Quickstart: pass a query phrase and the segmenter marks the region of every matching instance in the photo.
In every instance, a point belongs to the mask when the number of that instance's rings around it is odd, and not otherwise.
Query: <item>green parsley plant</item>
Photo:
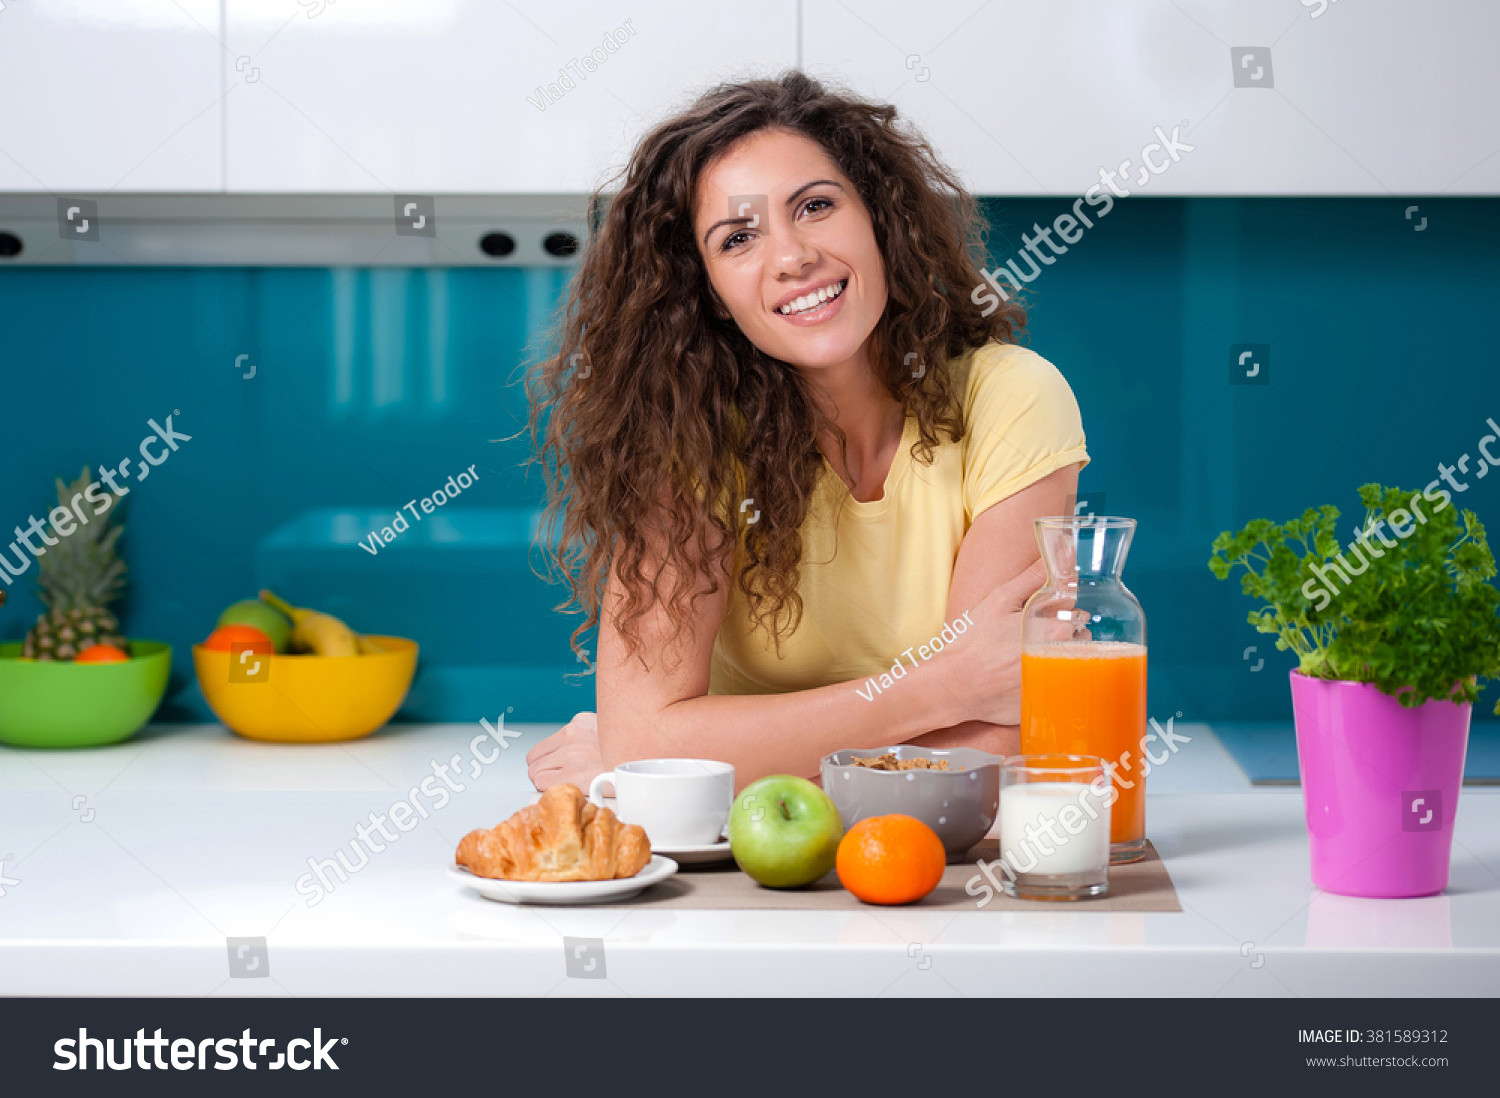
[[[1409,708],[1434,698],[1473,703],[1478,697],[1477,677],[1500,678],[1500,593],[1488,582],[1497,573],[1484,528],[1472,511],[1460,510],[1449,501],[1374,483],[1360,487],[1368,536],[1342,546],[1334,529],[1340,513],[1333,505],[1307,509],[1301,517],[1279,525],[1266,519],[1253,520],[1237,533],[1222,532],[1214,541],[1209,567],[1218,578],[1226,579],[1235,565],[1243,566],[1242,590],[1261,604],[1247,619],[1259,632],[1276,634],[1275,648],[1297,652],[1300,672],[1313,677],[1371,683]],[[1351,575],[1362,559],[1367,567]],[[1391,524],[1392,514],[1407,521]]]

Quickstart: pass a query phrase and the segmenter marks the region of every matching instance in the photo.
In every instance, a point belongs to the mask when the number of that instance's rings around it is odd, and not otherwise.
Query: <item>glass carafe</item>
[[[1136,524],[1134,519],[1093,515],[1037,518],[1034,529],[1048,573],[1047,584],[1028,599],[1023,610],[1022,676],[1020,749],[1023,754],[1071,754],[1100,756],[1112,773],[1117,797],[1111,809],[1111,863],[1138,861],[1145,855],[1145,783],[1141,755],[1147,722],[1147,656],[1145,618],[1141,605],[1120,578]]]

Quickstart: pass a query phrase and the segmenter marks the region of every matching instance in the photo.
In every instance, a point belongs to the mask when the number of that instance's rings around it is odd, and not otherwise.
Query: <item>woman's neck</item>
[[[842,460],[837,440],[831,432],[819,432],[818,445],[830,464],[860,500],[879,499],[906,424],[904,410],[877,379],[864,347],[856,356],[834,367],[818,371],[810,380],[814,398],[822,412],[843,431],[845,438]]]

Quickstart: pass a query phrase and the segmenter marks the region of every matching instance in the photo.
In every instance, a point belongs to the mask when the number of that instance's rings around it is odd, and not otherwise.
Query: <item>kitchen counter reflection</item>
[[[1449,896],[1445,894],[1420,898],[1375,900],[1314,891],[1311,899],[1304,943],[1310,949],[1384,949],[1449,948],[1453,946]]]

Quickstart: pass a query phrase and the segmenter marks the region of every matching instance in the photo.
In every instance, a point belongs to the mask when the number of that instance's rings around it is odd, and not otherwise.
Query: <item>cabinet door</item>
[[[0,2],[0,102],[6,105],[0,124],[0,190],[98,194],[111,191],[210,191],[222,188],[221,68],[227,62],[221,47],[218,0],[178,0],[174,3],[151,3],[144,0],[74,0],[68,3],[22,3]]]
[[[805,0],[804,57],[809,71],[845,76],[860,93],[893,103],[930,137],[938,151],[978,193],[1078,196],[1110,170],[1131,195],[1500,193],[1500,70],[1492,57],[1500,36],[1500,6],[1485,0],[1449,0],[1415,9],[1403,0],[1072,0],[985,4],[939,0],[914,7],[896,0],[845,5],[837,0]],[[1147,154],[1161,172],[1142,172],[1142,150],[1159,141],[1158,126],[1169,139],[1177,128],[1176,160],[1155,149]]]
[[[249,55],[252,74],[228,72],[228,188],[233,191],[289,190],[411,193],[585,191],[599,184],[624,162],[634,141],[655,121],[703,87],[745,72],[770,73],[796,64],[796,21],[794,0],[726,6],[653,1],[626,5],[589,0],[563,5],[515,5],[484,0],[286,0],[226,0],[227,39],[236,55]]]

